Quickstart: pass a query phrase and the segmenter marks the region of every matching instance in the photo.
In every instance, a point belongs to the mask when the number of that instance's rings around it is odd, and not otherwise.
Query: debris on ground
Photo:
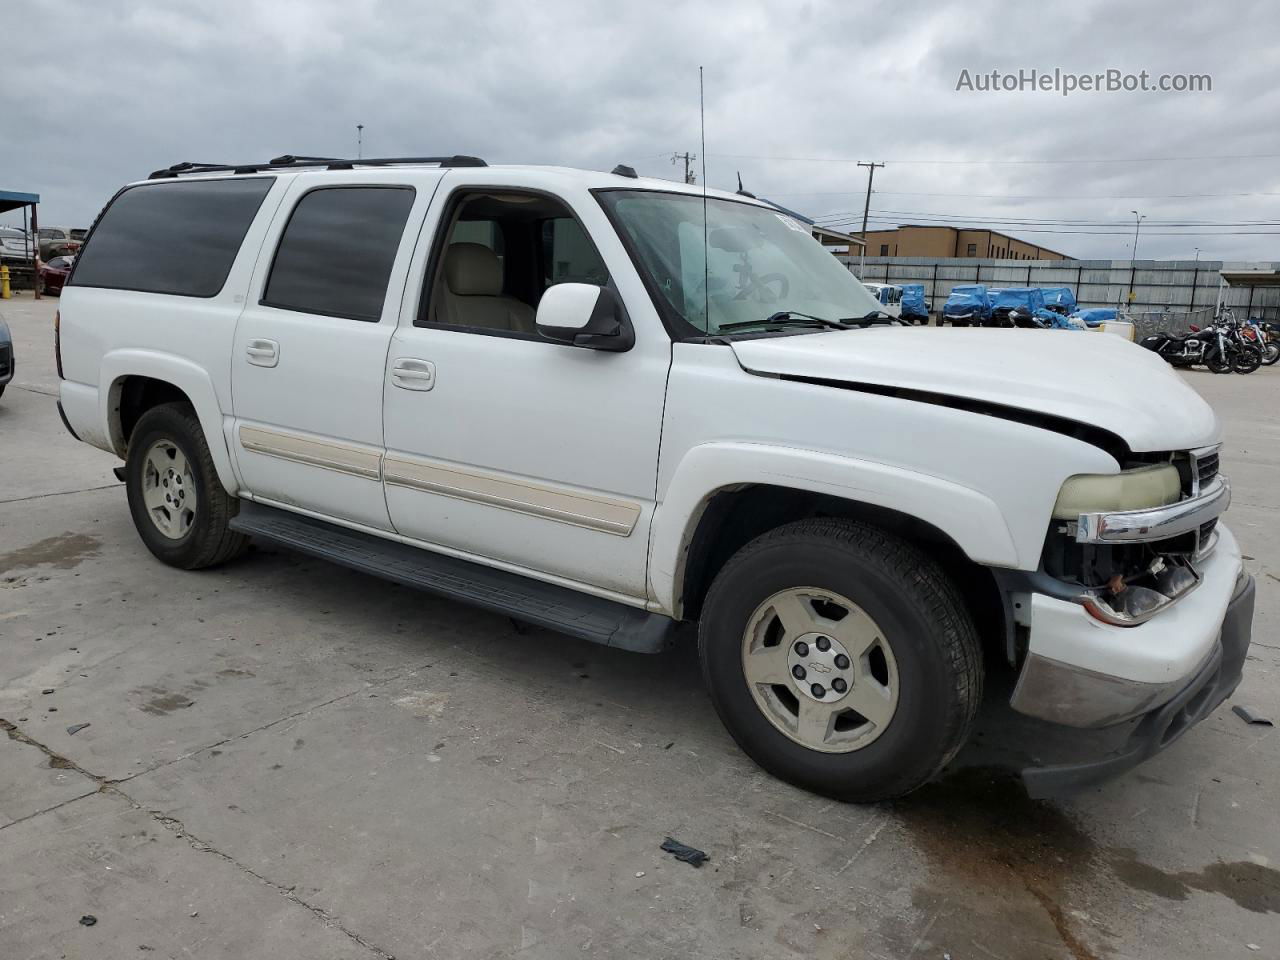
[[[1253,725],[1259,725],[1274,726],[1273,721],[1267,717],[1256,713],[1248,707],[1243,705],[1234,705],[1231,710],[1242,718],[1247,723]]]
[[[685,862],[696,868],[700,867],[705,862],[710,860],[709,855],[703,851],[684,844],[668,836],[661,845],[662,850],[671,854],[678,860]]]
[[[49,695],[55,692],[54,688],[46,688],[41,691],[42,695]]]
[[[96,916],[90,915],[83,915],[79,920],[80,925],[88,927],[94,926],[97,922]]]
[[[74,735],[83,729],[91,725],[89,722],[70,725],[66,728],[68,735]]]
[[[645,871],[638,871],[634,874],[637,879],[645,877]]]

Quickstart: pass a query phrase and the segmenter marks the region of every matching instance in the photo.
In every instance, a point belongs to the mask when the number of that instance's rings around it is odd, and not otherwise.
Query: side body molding
[[[109,384],[109,388],[99,391],[99,414],[104,436],[108,437],[115,452],[123,458],[126,451],[126,442],[120,431],[117,413],[119,407],[123,382],[128,376],[144,376],[170,383],[181,390],[190,398],[205,435],[219,480],[228,493],[236,493],[238,486],[223,428],[223,412],[212,379],[204,368],[186,359],[173,354],[141,349],[122,349],[106,353],[101,362],[99,384]]]
[[[682,459],[655,513],[649,569],[650,590],[659,609],[678,614],[686,551],[708,500],[719,491],[750,485],[765,484],[830,495],[903,512],[935,526],[952,538],[974,562],[1015,568],[1018,564],[1017,549],[1004,518],[994,501],[979,492],[950,481],[880,463],[809,450],[743,442],[718,442],[693,447]]]

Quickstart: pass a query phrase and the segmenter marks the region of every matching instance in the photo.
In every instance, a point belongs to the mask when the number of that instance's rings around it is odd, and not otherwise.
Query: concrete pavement
[[[0,401],[0,728],[0,959],[137,957],[270,958],[568,957],[1123,958],[1280,957],[1280,737],[1223,709],[1169,750],[1124,779],[1067,802],[1035,803],[985,764],[983,745],[1003,719],[993,702],[977,740],[943,781],[898,804],[852,807],[809,795],[764,775],[735,748],[706,700],[690,647],[655,658],[620,653],[538,630],[518,633],[507,620],[269,547],[222,569],[188,574],[158,564],[136,539],[111,457],[70,439],[54,411],[50,321],[57,301],[0,303],[17,341],[18,378]],[[1259,583],[1254,650],[1235,699],[1280,720],[1280,559],[1279,366],[1247,377],[1187,374],[1226,421],[1224,464],[1237,492],[1230,519]],[[697,871],[657,850],[666,835],[709,851],[713,860]]]

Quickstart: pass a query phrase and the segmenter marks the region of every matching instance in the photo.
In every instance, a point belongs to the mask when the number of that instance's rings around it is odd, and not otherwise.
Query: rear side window
[[[290,310],[374,322],[380,319],[393,263],[414,198],[414,189],[406,187],[323,187],[306,193],[295,207],[279,243],[262,301],[264,305]]]
[[[246,233],[275,178],[267,177],[200,181],[177,181],[127,188],[106,208],[79,256],[73,279],[73,285],[209,298],[221,290]]]

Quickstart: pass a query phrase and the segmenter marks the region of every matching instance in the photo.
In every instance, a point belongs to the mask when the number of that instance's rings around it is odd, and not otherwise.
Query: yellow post
[[[0,299],[11,299],[10,275],[8,265],[0,265]]]

